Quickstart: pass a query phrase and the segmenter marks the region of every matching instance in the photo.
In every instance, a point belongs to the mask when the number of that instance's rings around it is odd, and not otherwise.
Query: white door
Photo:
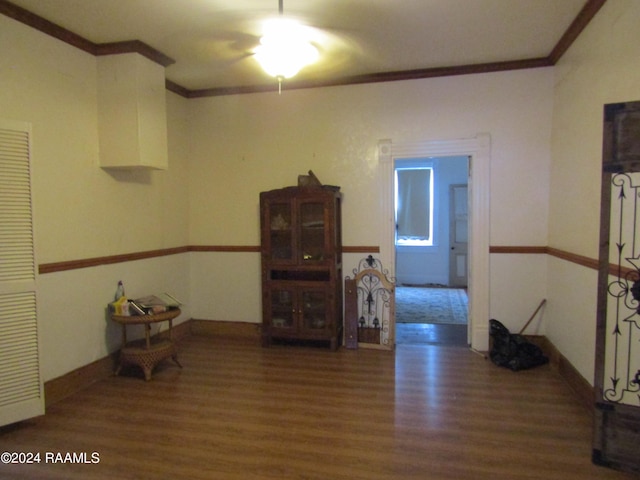
[[[468,253],[468,188],[466,184],[455,184],[450,186],[450,248],[449,271],[449,285],[453,287],[466,287],[468,281],[467,277]]]
[[[0,340],[0,425],[5,425],[44,413],[44,398],[39,359],[36,305],[36,284],[34,247],[32,221],[30,152],[30,126],[22,122],[0,120]]]

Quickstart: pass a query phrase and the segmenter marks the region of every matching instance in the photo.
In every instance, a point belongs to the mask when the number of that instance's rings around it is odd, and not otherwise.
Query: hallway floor
[[[409,323],[396,323],[396,343],[400,345],[431,345],[468,347],[467,324],[431,324]]]

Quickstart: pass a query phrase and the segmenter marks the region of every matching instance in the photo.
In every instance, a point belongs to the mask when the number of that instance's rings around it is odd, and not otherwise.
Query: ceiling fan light
[[[302,26],[290,21],[280,21],[265,25],[265,34],[261,39],[260,45],[254,51],[255,57],[267,74],[279,78],[290,78],[294,76],[304,67],[316,61],[319,55],[318,50],[306,40],[306,32]]]
[[[300,43],[296,44],[283,42],[281,43],[264,43],[255,49],[255,57],[266,73],[274,77],[290,78],[294,76],[304,67],[316,61],[318,57],[318,51],[314,46],[308,43]]]

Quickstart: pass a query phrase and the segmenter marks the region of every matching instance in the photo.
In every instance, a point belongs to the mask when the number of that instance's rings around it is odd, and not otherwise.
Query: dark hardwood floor
[[[134,369],[124,376],[111,377],[51,406],[45,416],[0,429],[0,452],[38,452],[41,456],[40,464],[0,464],[0,479],[106,479],[113,480],[198,479],[421,480],[495,480],[542,479],[546,480],[627,479],[635,478],[591,464],[591,417],[563,381],[549,366],[516,373],[497,367],[467,348],[398,344],[396,351],[329,349],[278,345],[262,349],[256,341],[233,341],[223,338],[192,336],[181,341],[179,355],[183,370],[168,360],[160,365],[149,383]],[[67,452],[96,463],[53,463],[45,458],[68,459]]]
[[[407,302],[410,306],[401,309],[396,305],[396,344],[419,345],[468,346],[468,325],[451,323],[419,323],[415,320],[421,319],[420,312],[436,301],[448,302],[446,298],[441,296],[439,292],[455,291],[460,289],[424,288],[403,288],[404,291],[412,292],[399,295],[395,302]],[[404,318],[401,313],[403,312],[410,318]],[[466,287],[464,291],[466,295]]]
[[[429,324],[407,323],[396,323],[396,343],[407,345],[430,345],[453,346],[463,347],[468,345],[468,326],[456,324]]]

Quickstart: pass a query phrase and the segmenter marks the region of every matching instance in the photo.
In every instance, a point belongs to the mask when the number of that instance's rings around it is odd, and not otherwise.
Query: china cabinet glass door
[[[292,212],[291,203],[275,203],[270,205],[269,214],[270,236],[269,234],[271,260],[277,261],[280,260],[292,260],[294,252],[293,245]]]
[[[323,202],[304,202],[300,204],[300,248],[303,263],[316,263],[325,261],[325,210]]]
[[[307,330],[322,330],[327,328],[327,318],[329,318],[327,314],[327,297],[325,289],[318,289],[316,290],[303,290],[301,306],[303,328]]]
[[[295,292],[290,289],[280,288],[271,290],[271,326],[275,328],[294,328],[295,320],[295,308],[294,304],[295,296]]]

